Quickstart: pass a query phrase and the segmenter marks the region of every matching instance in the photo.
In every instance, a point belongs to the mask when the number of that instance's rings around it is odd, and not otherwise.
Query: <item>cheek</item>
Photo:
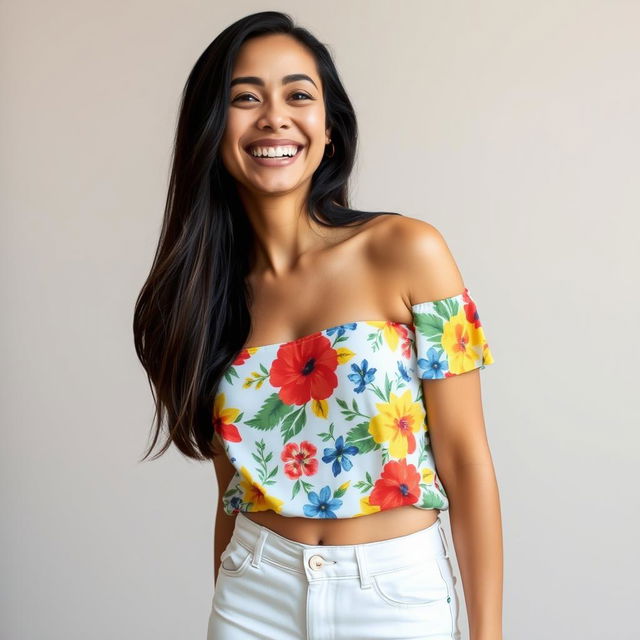
[[[325,152],[325,117],[324,110],[310,110],[305,115],[301,124],[310,142],[310,146],[307,150],[308,157],[315,163],[319,163]]]
[[[222,138],[220,144],[219,153],[226,165],[234,165],[238,163],[239,141],[241,137],[243,129],[237,118],[229,118]]]
[[[308,110],[304,117],[304,123],[309,132],[315,137],[320,137],[324,136],[324,128],[325,117],[324,112]]]

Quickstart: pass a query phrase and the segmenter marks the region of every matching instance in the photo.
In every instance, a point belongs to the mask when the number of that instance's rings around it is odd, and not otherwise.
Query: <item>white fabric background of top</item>
[[[0,120],[1,158],[3,347],[2,422],[2,563],[1,636],[18,639],[204,638],[212,588],[212,539],[217,491],[212,465],[189,464],[173,450],[155,463],[139,464],[152,414],[151,394],[132,347],[132,306],[150,265],[160,224],[179,93],[195,60],[218,32],[242,15],[273,8],[286,11],[330,46],[358,116],[361,134],[352,201],[356,207],[393,210],[429,221],[444,233],[477,303],[496,362],[482,372],[486,424],[500,486],[505,538],[505,637],[532,640],[540,638],[632,638],[637,633],[638,517],[638,280],[640,104],[639,2],[615,0],[463,1],[240,2],[37,2],[3,3],[0,42],[3,95]]]

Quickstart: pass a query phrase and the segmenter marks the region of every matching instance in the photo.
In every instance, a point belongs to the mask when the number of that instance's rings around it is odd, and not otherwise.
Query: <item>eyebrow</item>
[[[237,77],[230,81],[230,88],[238,84],[252,84],[260,86],[265,86],[265,81],[256,76],[246,76],[242,77]],[[312,83],[317,88],[316,83],[307,75],[303,73],[296,73],[294,74],[285,75],[282,79],[282,85],[299,81],[306,80]]]

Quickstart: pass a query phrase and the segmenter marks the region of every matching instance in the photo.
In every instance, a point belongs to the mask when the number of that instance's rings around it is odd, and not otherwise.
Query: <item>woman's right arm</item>
[[[220,561],[220,556],[228,544],[232,536],[235,524],[235,515],[231,516],[225,513],[223,508],[222,497],[235,473],[235,469],[224,452],[218,449],[214,446],[215,454],[213,462],[218,484],[218,505],[216,514],[214,540],[214,585],[216,583]]]

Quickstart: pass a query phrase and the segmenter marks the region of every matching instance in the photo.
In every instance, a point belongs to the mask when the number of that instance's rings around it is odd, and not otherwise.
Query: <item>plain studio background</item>
[[[13,640],[204,639],[213,589],[213,533],[217,488],[212,464],[188,461],[172,449],[156,462],[139,464],[150,430],[153,400],[133,348],[131,324],[135,298],[148,272],[160,229],[179,94],[197,57],[223,28],[243,15],[266,9],[285,10],[329,45],[356,110],[362,132],[352,194],[355,207],[397,211],[429,221],[443,232],[475,297],[497,363],[482,372],[486,425],[500,487],[505,541],[505,639],[637,639],[638,521],[638,282],[640,103],[640,2],[611,0],[320,2],[40,2],[3,3],[0,21],[3,99],[0,113],[2,228],[2,554],[1,636]],[[448,513],[441,517],[450,536]]]

